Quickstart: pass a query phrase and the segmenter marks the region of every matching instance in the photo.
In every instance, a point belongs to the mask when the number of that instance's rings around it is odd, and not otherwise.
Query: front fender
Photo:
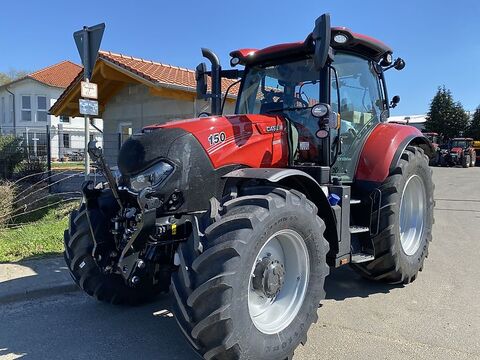
[[[317,206],[318,212],[318,216],[322,218],[326,225],[325,238],[329,241],[332,252],[336,254],[338,250],[338,245],[339,237],[336,228],[336,220],[335,215],[329,202],[327,196],[322,187],[313,177],[306,173],[297,169],[281,168],[243,168],[231,172],[223,176],[229,180],[227,187],[242,180],[255,179],[263,180],[274,183],[289,189],[294,189],[301,192],[311,201]]]
[[[421,147],[429,157],[433,157],[435,153],[433,146],[430,142],[418,129],[411,126],[391,123],[381,123],[371,133],[363,147],[356,170],[355,179],[359,181],[365,181],[381,183],[387,178],[392,170],[396,168],[402,154],[407,147],[412,145]]]

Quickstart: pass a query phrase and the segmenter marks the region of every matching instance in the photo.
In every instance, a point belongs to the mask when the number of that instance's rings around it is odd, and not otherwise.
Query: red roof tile
[[[143,59],[115,53],[108,51],[99,51],[99,57],[105,60],[115,64],[149,81],[156,83],[185,87],[193,90],[196,88],[195,71],[190,69],[170,65]],[[222,79],[222,89],[225,90],[235,80],[227,79]],[[239,89],[232,89],[232,94],[236,93]]]
[[[52,86],[63,88],[67,88],[80,72],[82,69],[82,67],[70,61],[63,61],[43,69],[37,71],[26,76],[28,78],[32,78],[38,81],[46,84]]]

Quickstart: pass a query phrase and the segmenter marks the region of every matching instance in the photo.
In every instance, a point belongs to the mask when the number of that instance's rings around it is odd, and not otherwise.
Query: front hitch
[[[138,277],[134,276],[134,271],[143,270],[144,266],[143,261],[139,259],[140,250],[144,247],[147,241],[152,234],[155,226],[156,216],[156,210],[162,205],[162,201],[155,197],[151,196],[154,191],[150,188],[146,188],[137,195],[137,201],[141,211],[136,217],[137,222],[134,231],[125,235],[129,238],[123,250],[118,261],[118,269],[126,281],[132,285],[136,285]]]

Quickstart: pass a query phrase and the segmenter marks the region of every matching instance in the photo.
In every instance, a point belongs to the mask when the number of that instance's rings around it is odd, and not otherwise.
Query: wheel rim
[[[266,334],[275,334],[286,328],[297,315],[303,303],[306,294],[309,278],[310,268],[308,252],[303,238],[296,232],[290,229],[286,229],[277,232],[268,239],[257,255],[250,276],[248,290],[248,306],[251,319],[258,330]],[[279,281],[265,281],[280,273]],[[260,288],[259,283],[264,284],[268,282],[271,286]],[[260,273],[265,275],[260,279]]]
[[[407,181],[403,190],[400,207],[400,237],[402,248],[405,254],[410,256],[416,253],[422,242],[426,217],[427,206],[426,205],[426,192],[423,180],[417,175],[412,175]]]

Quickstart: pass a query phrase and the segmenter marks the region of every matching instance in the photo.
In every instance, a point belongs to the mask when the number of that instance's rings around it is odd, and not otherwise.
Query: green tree
[[[480,140],[480,106],[479,106],[474,113],[472,121],[469,126],[467,131],[467,135],[470,137],[474,138],[476,140]]]
[[[7,72],[0,72],[0,86],[23,77],[29,74],[29,72],[22,70],[11,69]]]
[[[437,92],[430,103],[430,109],[427,115],[425,126],[425,130],[431,132],[436,132],[447,138],[452,138],[464,134],[467,129],[468,123],[468,116],[460,102],[455,102],[451,93],[451,91],[444,86],[438,88]]]

